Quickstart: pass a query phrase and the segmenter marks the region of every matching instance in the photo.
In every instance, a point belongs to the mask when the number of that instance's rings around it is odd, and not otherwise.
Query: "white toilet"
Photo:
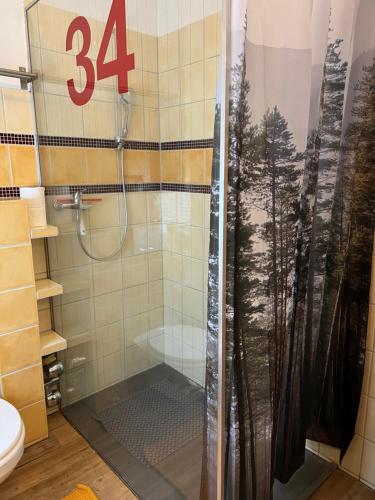
[[[24,447],[25,431],[23,422],[17,409],[5,400],[0,399],[0,484],[8,477],[15,468],[22,456],[24,451]]]

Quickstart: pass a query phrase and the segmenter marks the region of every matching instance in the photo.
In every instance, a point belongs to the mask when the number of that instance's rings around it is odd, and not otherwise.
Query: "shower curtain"
[[[226,386],[225,457],[225,499],[271,499],[274,478],[286,482],[303,463],[306,437],[340,448],[343,457],[353,437],[362,384],[370,286],[372,249],[375,215],[375,1],[369,0],[231,0],[231,51],[227,245]],[[219,132],[216,126],[214,152],[209,283],[206,429],[201,498],[216,499],[218,292],[218,254]],[[217,123],[221,117],[218,104]]]

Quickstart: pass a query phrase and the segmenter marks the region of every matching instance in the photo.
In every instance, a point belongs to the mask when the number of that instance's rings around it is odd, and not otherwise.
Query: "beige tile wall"
[[[0,187],[11,186],[34,186],[38,184],[38,167],[35,147],[30,145],[0,144]],[[34,130],[32,114],[32,105],[30,92],[23,90],[19,90],[0,88],[0,132],[19,134],[33,134]]]
[[[69,136],[113,139],[117,133],[116,121],[121,120],[116,89],[117,81],[113,78],[96,82],[93,96],[89,103],[81,107],[73,106],[68,95],[66,81],[69,76],[74,78],[78,87],[85,84],[83,75],[78,72],[75,63],[75,55],[78,51],[78,44],[74,44],[72,52],[67,54],[65,48],[65,39],[68,25],[78,14],[64,10],[40,2],[32,11],[29,22],[30,30],[31,55],[33,63],[33,70],[39,73],[40,77],[35,86],[39,133],[46,135]],[[159,142],[159,130],[157,74],[157,37],[129,29],[127,29],[127,51],[135,53],[135,70],[129,73],[129,86],[133,91],[132,127],[129,131],[128,140],[134,140]],[[95,64],[97,55],[104,30],[105,23],[88,17],[92,33],[91,49],[88,54]],[[113,45],[107,55],[109,61],[114,57]]]
[[[164,321],[165,343],[165,362],[195,381],[203,386],[205,378],[207,307],[207,292],[210,198],[209,194],[189,193],[162,192],[163,267],[164,289]]]
[[[153,366],[163,360],[164,351],[163,336],[163,289],[160,196],[159,192],[136,192],[127,194],[128,219],[129,223],[127,235],[121,252],[108,262],[97,262],[85,257],[78,243],[74,215],[71,211],[57,212],[51,208],[55,197],[48,197],[48,219],[60,228],[59,236],[49,241],[50,264],[52,277],[64,286],[64,295],[54,300],[54,316],[57,330],[68,340],[68,349],[62,356],[67,369],[64,388],[67,402],[71,402],[102,389]],[[100,200],[85,216],[84,223],[88,234],[84,238],[85,244],[95,255],[102,256],[107,255],[120,246],[123,219],[122,212],[122,198],[115,194],[90,195],[90,198]]]
[[[48,433],[44,400],[44,390],[40,351],[40,345],[32,249],[30,239],[27,206],[25,202],[20,200],[0,201],[0,385],[1,395],[19,410],[23,418],[26,430],[26,445],[46,437]]]

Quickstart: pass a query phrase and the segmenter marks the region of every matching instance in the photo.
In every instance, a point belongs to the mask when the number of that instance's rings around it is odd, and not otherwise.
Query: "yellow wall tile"
[[[50,177],[51,172],[50,161],[50,152],[51,148],[48,146],[40,146],[39,149],[40,164],[41,170],[41,175],[42,185],[47,186],[52,185],[52,181]]]
[[[144,106],[151,108],[158,108],[158,99],[159,95],[158,88],[158,78],[156,73],[146,72],[143,73],[144,95]]]
[[[66,184],[87,184],[87,172],[85,158],[85,150],[82,148],[64,148],[65,162],[65,168]]]
[[[201,20],[191,24],[191,62],[196,62],[202,60],[204,55],[204,25],[203,20]]]
[[[28,288],[7,292],[0,294],[0,332],[5,333],[36,324],[37,320],[36,294],[35,287]]]
[[[168,106],[176,106],[180,104],[180,72],[178,68],[168,71]]]
[[[10,167],[8,153],[8,146],[1,144],[0,145],[0,186],[8,186],[11,184],[10,175]]]
[[[0,291],[28,286],[34,284],[33,259],[31,248],[31,246],[21,246],[23,247],[0,248]]]
[[[152,72],[157,73],[158,69],[157,65],[158,61],[158,56],[157,52],[158,48],[157,37],[149,35],[142,33],[142,50],[143,66],[143,70]]]
[[[204,138],[213,138],[214,134],[215,113],[216,109],[216,99],[205,100],[205,109],[204,132]]]
[[[159,151],[145,151],[145,182],[152,183],[156,183],[160,182],[161,178],[160,171],[160,155]]]
[[[167,45],[167,49],[168,69],[170,70],[179,67],[179,32],[175,31],[167,34],[167,38],[168,40]]]
[[[132,111],[131,121],[128,133],[127,139],[129,140],[144,141],[144,136],[145,132],[144,125],[144,119],[143,106],[133,106]]]
[[[168,39],[167,35],[165,35],[158,38],[158,70],[160,73],[166,71],[168,68]]]
[[[129,54],[134,53],[135,57],[135,69],[142,69],[143,65],[142,50],[142,33],[131,30],[127,30],[127,46]]]
[[[156,142],[160,142],[159,121],[159,109],[144,108],[144,117],[145,137],[145,141]]]
[[[22,200],[15,200],[9,201],[0,201],[0,245],[9,245],[22,243],[26,243],[30,241],[30,232],[28,214],[27,203]]]
[[[163,182],[176,183],[181,183],[182,176],[181,173],[181,151],[177,150],[172,151],[162,151],[161,156],[162,172],[162,176]]]
[[[44,3],[39,3],[38,8],[40,42],[42,47],[59,52],[65,52],[66,40],[66,34],[71,22],[77,14],[76,14],[65,9],[61,9],[50,6]],[[77,53],[78,45],[78,37],[75,37],[72,53]]]
[[[65,155],[64,148],[60,147],[50,147],[49,150],[50,157],[50,161],[49,166],[46,167],[47,179],[49,185],[57,185],[66,184],[67,181],[65,173]],[[46,180],[43,178],[44,183],[47,184]]]
[[[20,414],[25,426],[25,444],[28,445],[42,439],[48,437],[48,426],[47,422],[46,409],[44,400],[31,405],[24,408],[20,409]]]
[[[88,175],[88,184],[114,184],[119,182],[119,175],[117,153],[116,151],[108,149],[96,149],[87,148],[85,152],[86,154],[86,159]]]
[[[181,106],[181,140],[191,140],[192,138],[192,104],[187,104],[183,106]]]
[[[85,157],[85,150],[82,148],[54,147],[50,147],[50,168],[47,176],[49,183],[58,185],[65,184],[87,184],[87,173]]]
[[[177,141],[181,140],[180,113],[180,106],[177,106],[168,108],[168,141]]]
[[[39,329],[41,333],[50,330],[52,326],[51,321],[51,312],[49,308],[48,309],[38,310],[38,315]]]
[[[37,165],[36,156],[36,150],[34,146],[27,146],[9,145],[13,182],[13,184],[17,186],[34,186],[38,185]]]
[[[216,39],[217,47],[216,52],[217,50],[217,55],[220,55],[221,53],[221,38],[222,24],[222,20],[221,15],[219,12],[217,15],[217,35]]]
[[[201,61],[191,65],[191,96],[192,102],[196,101],[200,101],[204,99],[204,66],[203,61]]]
[[[11,133],[29,134],[33,133],[34,128],[33,126],[32,109],[31,94],[25,90],[4,89],[3,90],[4,113],[5,117],[5,124],[6,132]]]
[[[158,81],[159,85],[159,102],[160,108],[163,108],[168,107],[169,103],[169,82],[168,80],[169,76],[169,72],[167,71],[162,73],[161,74],[160,72]]]
[[[169,137],[169,110],[167,109],[160,109],[160,138],[161,142],[164,142],[170,140]]]
[[[205,179],[205,149],[193,149],[189,150],[182,150],[182,176],[183,182],[197,184],[203,184]]]
[[[41,279],[46,277],[47,271],[46,263],[45,244],[45,240],[41,238],[42,239],[38,239],[32,240],[32,258],[34,269],[34,273],[37,277],[37,279]]]
[[[206,60],[205,63],[205,99],[215,99],[216,95],[217,85],[217,58],[215,57]]]
[[[43,399],[44,399],[44,390],[42,368],[40,363],[39,365],[16,372],[6,376],[3,376],[1,382],[2,382],[3,394],[4,398],[17,408],[21,408]]]
[[[197,140],[204,138],[204,121],[205,101],[200,101],[198,102],[193,102],[191,106],[191,121],[192,125],[191,140]]]
[[[189,25],[182,28],[179,33],[179,39],[180,45],[179,43],[180,55],[180,63],[182,67],[191,63],[191,26]]]
[[[3,106],[2,94],[2,90],[0,87],[0,132],[5,132],[5,120]]]
[[[209,16],[204,19],[204,46],[205,58],[208,58],[216,56],[217,52],[217,14],[212,14],[214,15]]]
[[[205,165],[204,180],[204,184],[209,185],[211,185],[212,175],[212,167],[213,155],[213,151],[212,149],[209,149],[205,150]]]
[[[145,151],[141,150],[124,150],[124,162],[125,178],[125,182],[130,183],[140,183],[144,182],[145,172]]]
[[[31,365],[37,364],[40,360],[40,340],[38,327],[33,327],[27,329],[4,335],[0,335],[0,373],[2,375],[19,370]]]
[[[186,66],[182,67],[180,72],[181,80],[181,103],[183,104],[190,103],[192,98],[191,95],[191,69],[190,64]]]

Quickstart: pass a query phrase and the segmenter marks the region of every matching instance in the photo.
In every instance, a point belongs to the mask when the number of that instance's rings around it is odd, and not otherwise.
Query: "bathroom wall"
[[[7,88],[0,89],[0,187],[34,186],[38,184],[38,170],[36,150],[34,143],[34,129],[31,98],[30,91]]]
[[[213,136],[220,49],[220,24],[219,3],[215,0],[203,2],[191,1],[165,2],[159,12],[159,37],[158,42],[161,154],[163,250],[165,362],[203,386],[205,373],[207,308],[207,288],[211,173]]]
[[[29,445],[48,436],[40,346],[35,281],[27,206],[25,202],[20,200],[2,200],[0,204],[0,395],[18,409],[25,424],[25,444]]]
[[[53,209],[54,201],[68,196],[76,189],[85,189],[93,205],[84,218],[87,234],[83,239],[93,255],[104,256],[120,245],[124,222],[118,164],[118,154],[114,149],[113,140],[120,130],[123,106],[119,103],[114,79],[97,83],[90,103],[81,107],[74,106],[68,96],[66,81],[71,75],[81,79],[74,68],[74,56],[65,53],[65,38],[69,23],[79,14],[87,15],[92,30],[91,57],[95,58],[104,32],[104,16],[87,2],[80,4],[78,13],[69,9],[69,4],[41,1],[31,12],[29,18],[32,66],[41,75],[35,86],[35,93],[40,141],[42,180],[47,189],[48,222],[59,226],[60,235],[49,243],[49,261],[51,276],[64,286],[64,296],[54,300],[55,327],[68,341],[68,349],[63,356],[66,366],[65,402],[70,402],[111,385],[160,362],[164,357],[163,329],[162,255],[161,250],[159,120],[157,68],[156,5],[150,4],[148,25],[138,31],[138,21],[145,18],[138,11],[137,2],[127,2],[127,32],[128,52],[134,52],[136,69],[129,74],[129,85],[133,92],[131,124],[128,136],[129,146],[123,153],[125,165],[125,181],[127,185],[128,233],[121,253],[108,262],[96,262],[85,256],[78,244],[74,212],[58,212]]]
[[[80,3],[79,12],[72,12],[69,2],[42,1],[30,12],[29,25],[33,68],[40,76],[35,87],[43,185],[47,185],[49,222],[59,227],[61,236],[49,242],[49,259],[52,278],[64,285],[64,296],[54,300],[55,326],[69,341],[65,357],[68,401],[73,401],[163,361],[168,363],[203,384],[204,378],[209,202],[218,46],[218,1],[194,2],[127,2],[128,52],[135,52],[136,70],[129,73],[129,85],[134,91],[135,102],[128,139],[131,143],[124,153],[129,215],[129,232],[121,255],[107,263],[96,263],[85,257],[77,242],[75,221],[72,213],[56,212],[52,206],[54,201],[67,196],[73,190],[83,186],[91,200],[97,201],[85,219],[88,236],[83,239],[94,254],[104,255],[120,243],[122,215],[117,160],[112,141],[118,133],[119,109],[114,83],[97,83],[91,103],[81,107],[73,106],[67,93],[66,79],[73,75],[77,81],[82,77],[74,68],[74,49],[71,56],[65,52],[65,38],[68,25],[77,14],[87,15],[94,36],[89,54],[94,60],[103,34],[105,15],[87,2]],[[167,81],[172,82],[177,70],[177,86],[158,91]],[[180,299],[171,304],[171,297],[176,294]],[[180,237],[183,232],[185,236],[184,249]]]

